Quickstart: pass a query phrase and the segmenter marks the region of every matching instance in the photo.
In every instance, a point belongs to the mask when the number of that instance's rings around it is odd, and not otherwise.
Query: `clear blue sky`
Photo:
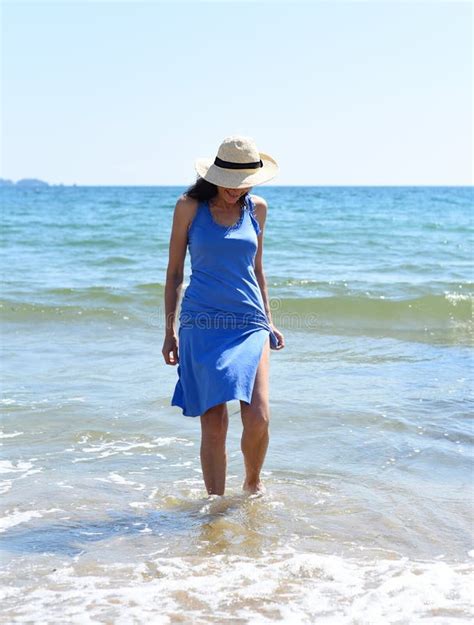
[[[193,161],[197,156],[214,156],[221,139],[236,132],[254,137],[261,151],[273,154],[282,168],[274,184],[472,184],[472,10],[470,2],[153,2],[63,2],[2,2],[2,163],[0,176],[16,180],[23,177],[37,177],[57,184],[188,184],[194,180]]]

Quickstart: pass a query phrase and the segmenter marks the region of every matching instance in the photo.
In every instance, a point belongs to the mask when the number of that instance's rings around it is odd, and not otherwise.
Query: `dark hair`
[[[217,195],[218,189],[217,185],[210,182],[199,176],[198,175],[196,182],[188,188],[185,194],[188,197],[195,199],[199,201],[204,201],[209,200],[213,198]],[[240,202],[242,206],[244,205],[248,192],[240,197]]]

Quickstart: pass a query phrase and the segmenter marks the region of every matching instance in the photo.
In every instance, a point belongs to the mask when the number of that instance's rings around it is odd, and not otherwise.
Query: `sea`
[[[164,289],[174,205],[185,187],[107,187],[51,186],[42,188],[10,187],[0,189],[2,216],[2,367],[0,573],[0,623],[151,625],[183,624],[460,625],[472,622],[474,578],[473,509],[473,187],[259,187],[253,190],[268,201],[263,257],[273,321],[285,337],[285,348],[270,354],[270,442],[263,473],[266,493],[258,498],[243,494],[240,403],[229,401],[228,472],[226,495],[207,497],[200,468],[200,419],[186,417],[170,404],[178,369],[163,362]],[[185,287],[192,269],[186,256]]]

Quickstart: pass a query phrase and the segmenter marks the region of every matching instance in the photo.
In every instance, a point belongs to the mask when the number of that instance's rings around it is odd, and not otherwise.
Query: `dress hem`
[[[215,401],[208,406],[206,406],[202,412],[195,414],[186,413],[186,408],[175,400],[176,401],[171,401],[170,405],[181,408],[183,416],[194,418],[199,417],[211,408],[219,404],[234,400],[243,401],[248,404],[250,404],[254,389],[257,372],[262,358],[266,343],[268,339],[265,339],[262,344],[259,357],[254,371],[250,393],[246,395],[242,392],[242,397],[237,390],[233,390],[230,394],[225,395],[222,399]]]
[[[182,416],[190,417],[191,418],[195,418],[199,417],[211,408],[222,403],[226,403],[233,400],[242,401],[246,403],[250,403],[249,397],[245,398],[232,394],[232,396],[227,398],[222,399],[214,402],[210,405],[204,409],[204,411],[197,414],[188,414],[184,411],[186,410],[181,404],[175,403],[171,403],[171,406],[175,406],[182,409]]]

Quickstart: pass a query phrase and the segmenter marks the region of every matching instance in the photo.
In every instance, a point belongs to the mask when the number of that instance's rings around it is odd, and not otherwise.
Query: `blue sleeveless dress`
[[[212,216],[208,201],[200,202],[188,231],[188,245],[191,263],[191,278],[182,298],[179,316],[178,347],[179,360],[177,369],[178,379],[170,405],[182,407],[182,415],[193,417],[201,415],[215,405],[235,399],[250,403],[257,370],[265,343],[270,339],[271,347],[275,346],[276,338],[271,329],[264,307],[263,299],[255,274],[254,265],[258,244],[257,236],[260,230],[252,200],[247,196],[238,221],[230,227],[217,223]]]

